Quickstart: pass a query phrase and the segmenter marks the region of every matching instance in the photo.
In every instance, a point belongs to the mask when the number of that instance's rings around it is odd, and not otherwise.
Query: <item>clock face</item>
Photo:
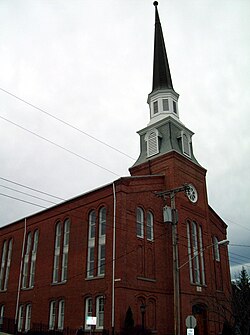
[[[195,187],[191,184],[187,185],[189,186],[188,190],[186,192],[188,198],[192,203],[196,203],[198,199],[198,193]]]

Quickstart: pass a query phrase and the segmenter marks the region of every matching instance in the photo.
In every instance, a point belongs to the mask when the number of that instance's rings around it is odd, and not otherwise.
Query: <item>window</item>
[[[59,265],[60,257],[61,239],[61,226],[62,226],[61,222],[58,222],[56,225],[56,235],[55,242],[54,259],[53,276],[53,283],[57,283],[59,279]]]
[[[31,322],[31,304],[27,304],[29,305],[26,305],[26,309],[25,322],[25,331],[29,331],[30,330]]]
[[[153,239],[153,215],[149,210],[147,213],[147,240],[148,240],[152,241]]]
[[[105,272],[105,244],[100,244],[99,247],[98,264],[98,275],[103,275]]]
[[[28,285],[28,278],[29,264],[30,254],[32,239],[32,235],[30,231],[27,236],[26,249],[24,258],[23,269],[22,284],[22,288],[26,288]]]
[[[32,232],[29,232],[27,236],[25,253],[22,274],[22,288],[29,288],[34,286],[35,269],[36,261],[36,257],[38,245],[38,231],[37,229],[34,233],[33,238],[33,246],[32,243]]]
[[[1,333],[2,329],[4,323],[4,319],[5,305],[0,305],[0,331]]]
[[[54,256],[53,277],[53,283],[64,282],[67,280],[68,261],[69,243],[70,227],[70,223],[69,219],[66,219],[62,225],[62,222],[57,222],[55,230],[56,231],[55,242]]]
[[[156,114],[158,113],[158,101],[155,101],[153,104],[153,113]]]
[[[68,259],[69,239],[69,231],[70,229],[69,220],[66,220],[64,224],[64,232],[63,249],[62,266],[62,275],[61,279],[62,281],[66,281],[67,279]]]
[[[92,327],[88,326],[86,322],[87,322],[87,317],[91,317],[93,313],[93,303],[92,298],[87,298],[85,302],[85,328],[86,330],[91,328]]]
[[[94,264],[95,258],[94,260],[95,248],[95,237],[96,219],[96,214],[94,210],[92,210],[89,215],[89,232],[88,237],[89,235],[88,244],[88,252],[87,271],[87,277],[93,277],[94,275]]]
[[[200,254],[201,270],[201,274],[202,284],[205,284],[206,280],[205,282],[205,274],[204,259],[203,250],[202,233],[202,228],[203,227],[199,226],[199,242]]]
[[[136,227],[137,237],[143,238],[144,234],[144,225],[143,227],[144,219],[144,213],[142,209],[138,207],[137,209],[136,216]]]
[[[58,328],[59,330],[63,330],[64,326],[64,300],[60,300],[59,302],[58,317]]]
[[[99,215],[99,237],[98,256],[98,275],[104,275],[105,271],[105,251],[106,231],[106,208],[102,207],[100,210]]]
[[[51,301],[50,303],[50,307],[49,322],[49,328],[50,330],[55,329],[56,315],[56,301]]]
[[[96,314],[97,320],[96,329],[103,329],[104,323],[104,297],[102,296],[98,297],[97,296],[96,303]]]
[[[54,300],[53,299],[50,303],[49,312],[49,329],[52,330],[56,329],[61,330],[65,329],[64,328],[64,319],[65,301],[62,299],[58,301]],[[57,328],[56,326],[57,323]],[[57,313],[58,311],[58,315]]]
[[[144,212],[142,208],[138,207],[136,211],[136,231],[137,237],[143,238],[144,236]],[[147,211],[146,216],[146,236],[147,240],[152,241],[154,236],[153,231],[153,215],[151,211]]]
[[[24,314],[24,305],[20,305],[19,307],[18,316],[18,331],[21,332],[22,332],[23,328]]]
[[[36,262],[36,257],[38,245],[38,230],[37,230],[34,232],[33,245],[31,257],[30,272],[29,287],[33,287],[34,285],[35,270]]]
[[[4,280],[5,272],[6,262],[7,246],[7,242],[6,239],[3,243],[2,252],[1,264],[0,279],[0,290],[3,290],[4,288]]]
[[[97,273],[98,276],[103,276],[105,273],[106,251],[106,207],[101,207],[99,211],[98,220],[98,226],[96,223],[96,213],[93,209],[89,214],[88,231],[88,246],[87,267],[87,277],[90,278],[94,277]],[[96,227],[98,228],[96,232]],[[97,259],[94,258],[97,256]],[[97,244],[97,249],[96,247]]]
[[[192,252],[194,257],[193,261],[194,271],[194,282],[196,283],[200,283],[200,271],[199,264],[200,266],[199,259],[198,254],[199,254],[197,236],[197,226],[195,222],[192,222]]]
[[[89,247],[88,250],[88,263],[87,276],[89,277],[93,277],[94,275],[94,256],[95,248],[93,247]]]
[[[99,235],[100,237],[105,236],[106,232],[106,208],[102,207],[100,210],[99,217]]]
[[[193,222],[188,221],[187,224],[188,249],[189,263],[190,282],[196,284],[205,285],[205,279],[204,258],[203,252],[202,233],[202,227],[198,225],[197,224],[197,223],[193,221]]]
[[[168,99],[164,99],[162,100],[163,106],[163,111],[166,112],[164,111],[169,111],[169,103]]]
[[[96,216],[95,211],[91,211],[89,217],[89,239],[91,239],[95,238],[95,234],[96,222]]]
[[[220,259],[219,246],[217,237],[214,236],[213,240],[214,250],[214,257],[216,261],[220,261]]]
[[[26,332],[30,330],[31,326],[31,312],[32,306],[30,303],[25,306],[26,305],[22,304],[20,305],[18,311],[18,332],[26,331]]]
[[[3,290],[7,290],[8,281],[9,277],[10,267],[11,263],[12,249],[13,240],[11,239],[10,238],[8,242],[6,239],[3,243],[2,252],[1,264],[0,273],[0,291]]]

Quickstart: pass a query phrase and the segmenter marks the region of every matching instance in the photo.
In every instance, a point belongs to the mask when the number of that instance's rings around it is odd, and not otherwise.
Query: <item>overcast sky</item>
[[[154,8],[151,0],[11,0],[0,0],[0,156],[0,227],[43,209],[5,196],[6,195],[46,207],[53,204],[16,192],[10,188],[55,202],[59,200],[10,183],[6,179],[64,199],[70,198],[129,174],[128,169],[135,161],[139,154],[139,136],[136,132],[146,126],[149,121],[149,110],[146,100],[151,90],[152,78],[154,24]],[[250,131],[250,0],[161,0],[158,7],[165,39],[174,88],[180,94],[179,103],[180,120],[194,132],[193,141],[194,153],[200,164],[207,169],[207,186],[210,206],[228,223],[228,237],[231,243],[230,252],[231,266],[250,263]],[[85,133],[125,153],[120,153],[84,134]],[[53,118],[49,114],[78,128],[82,133]],[[23,100],[43,110],[39,110],[18,99]],[[234,244],[247,246],[237,248]]]

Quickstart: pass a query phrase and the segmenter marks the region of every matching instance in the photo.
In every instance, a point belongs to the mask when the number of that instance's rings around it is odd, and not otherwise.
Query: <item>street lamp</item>
[[[227,245],[229,244],[229,240],[225,239],[209,245],[205,247],[192,257],[189,259],[184,263],[178,267],[177,268],[176,270],[178,271],[187,264],[206,250],[216,245],[216,244],[219,245]]]
[[[145,314],[146,306],[143,302],[140,307],[140,309],[142,317],[142,331],[144,335],[144,331],[145,325],[144,327]]]

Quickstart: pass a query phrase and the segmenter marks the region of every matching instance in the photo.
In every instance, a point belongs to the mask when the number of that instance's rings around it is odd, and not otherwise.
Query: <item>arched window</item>
[[[1,262],[0,277],[0,290],[3,290],[4,289],[4,285],[5,269],[6,265],[7,249],[7,241],[6,239],[3,243],[2,252]]]
[[[143,210],[139,207],[138,206],[136,213],[136,227],[137,237],[143,238],[144,234],[144,214]]]
[[[149,210],[147,213],[147,240],[152,241],[153,239],[153,215]]]
[[[59,299],[61,300],[53,300],[50,302],[49,309],[49,330],[56,330],[54,329],[63,330],[64,328],[64,317],[65,303],[64,299]]]
[[[88,317],[92,317],[93,313],[93,302],[91,297],[87,297],[89,298],[86,298],[85,303],[85,329],[87,330],[91,329],[91,326],[87,324],[87,319]]]
[[[93,277],[94,275],[94,263],[95,245],[95,241],[96,221],[96,214],[94,210],[92,210],[89,214],[89,232],[88,237],[89,235],[88,242],[88,250],[87,269],[87,277]]]
[[[96,300],[96,316],[97,318],[96,329],[103,329],[104,325],[104,297],[102,296],[98,296]]]
[[[55,230],[56,230],[55,243],[54,257],[53,278],[53,283],[64,282],[67,280],[68,259],[69,245],[70,224],[70,220],[66,219],[62,225],[62,222],[57,222]]]
[[[105,235],[106,233],[106,209],[107,208],[103,207],[100,209],[99,216],[99,235],[100,237]]]
[[[104,207],[102,207],[99,212],[99,236],[98,255],[98,275],[104,275],[105,273],[105,257],[106,249],[105,245],[106,239],[106,208]]]
[[[91,239],[95,238],[96,221],[96,214],[94,210],[92,210],[89,215],[89,239]]]
[[[58,328],[59,330],[63,330],[64,328],[64,312],[65,304],[64,300],[59,300],[58,309]]]
[[[7,290],[8,281],[10,268],[12,252],[12,248],[13,240],[12,238],[8,240],[10,241],[5,240],[3,243],[2,254],[0,268],[0,291],[3,290]]]
[[[28,273],[29,267],[30,253],[31,251],[32,235],[30,231],[27,236],[26,249],[24,258],[23,269],[22,284],[22,288],[26,288],[28,285]]]
[[[196,284],[200,285],[205,285],[205,278],[204,257],[203,252],[202,231],[202,227],[195,222],[193,221],[194,222],[187,221],[187,230],[188,246],[189,268],[190,278],[190,282]]]
[[[59,266],[61,247],[61,234],[62,226],[61,222],[58,222],[56,225],[56,231],[55,242],[54,257],[53,276],[53,283],[57,283],[59,280]]]
[[[62,269],[61,280],[66,282],[67,278],[68,260],[69,244],[70,223],[69,219],[68,218],[64,223],[64,232],[63,247],[62,264]]]
[[[36,257],[38,245],[38,240],[39,234],[37,229],[34,233],[33,240],[33,245],[31,257],[30,272],[29,287],[33,287],[34,285],[35,269],[36,261]]]

